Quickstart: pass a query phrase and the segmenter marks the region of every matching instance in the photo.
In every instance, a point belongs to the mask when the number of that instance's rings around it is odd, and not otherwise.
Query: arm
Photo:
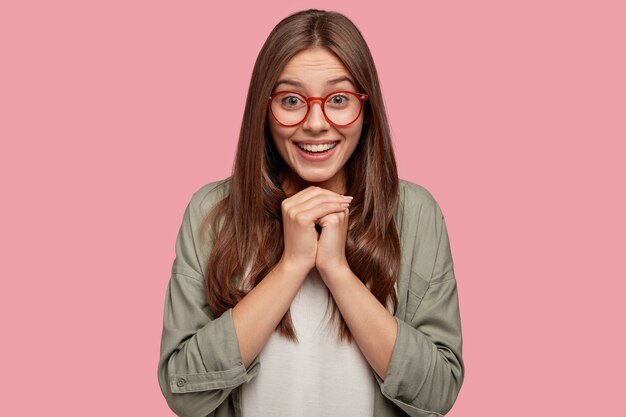
[[[421,204],[407,222],[402,247],[402,277],[409,280],[405,314],[393,317],[341,259],[332,263],[317,266],[353,336],[356,343],[374,371],[374,375],[383,395],[412,417],[440,416],[448,412],[456,400],[463,380],[464,370],[461,354],[462,342],[459,310],[455,276],[446,226],[439,206],[430,194],[421,191]],[[327,223],[320,238],[322,243],[326,232],[325,248],[327,255],[320,259],[325,261],[333,251],[331,242],[337,243],[344,232],[345,218],[334,219]],[[342,252],[335,247],[334,252]]]
[[[186,209],[176,242],[176,256],[172,268],[172,274],[166,291],[160,352],[158,367],[158,379],[161,390],[170,408],[179,416],[211,416],[213,412],[229,395],[236,386],[248,381],[258,373],[260,365],[258,358],[248,367],[244,366],[240,353],[232,317],[232,309],[227,310],[220,316],[215,318],[209,309],[204,294],[204,279],[195,242],[195,226],[198,212],[194,196]]]
[[[275,328],[286,312],[302,281],[293,278],[297,273],[281,263],[234,307],[215,318],[209,309],[204,294],[204,276],[201,264],[208,255],[200,252],[196,246],[196,227],[201,218],[197,194],[186,208],[176,243],[176,257],[172,269],[172,274],[166,291],[158,375],[161,390],[170,408],[179,416],[209,416],[225,401],[234,388],[251,380],[259,371],[260,365],[258,354]]]
[[[445,338],[454,339],[454,334],[436,336],[446,327],[452,328],[446,321],[458,315],[458,311],[453,311],[456,300],[456,286],[454,278],[431,286],[428,291],[429,297],[425,297],[419,310],[424,324],[418,325],[419,331],[406,322],[391,315],[352,272],[348,270],[342,280],[338,277],[329,288],[361,351],[376,373],[375,377],[385,396],[391,400],[410,416],[420,417],[440,416],[450,410],[458,394],[462,382],[463,372],[461,357],[457,359],[454,352],[445,346]],[[432,329],[426,333],[435,336],[432,341],[424,333],[429,325]],[[447,303],[449,310],[444,312],[440,308]]]
[[[464,377],[464,364],[462,358],[462,335],[457,288],[446,225],[439,206],[435,203],[430,209],[423,208],[424,219],[420,223],[411,269],[411,280],[421,280],[420,284],[428,287],[412,317],[408,316],[403,320],[395,316],[398,326],[397,335],[385,379],[375,376],[383,394],[409,415],[417,417],[440,416],[448,412],[452,407],[459,393]],[[419,297],[409,290],[409,297]],[[423,277],[430,278],[427,282]]]
[[[203,283],[193,277],[175,273],[171,278],[166,294],[160,358],[158,368],[158,377],[160,388],[170,408],[179,416],[212,416],[213,412],[229,395],[234,388],[250,380],[258,373],[260,365],[258,358],[246,368],[241,358],[232,318],[232,309],[227,310],[216,320],[204,305]]]

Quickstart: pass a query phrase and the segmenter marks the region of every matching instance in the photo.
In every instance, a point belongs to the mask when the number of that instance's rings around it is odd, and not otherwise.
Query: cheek
[[[289,129],[282,126],[278,124],[273,119],[269,119],[269,130],[272,136],[276,142],[287,141],[290,134]]]
[[[346,132],[346,137],[348,138],[350,153],[355,149],[358,144],[360,137],[362,133],[362,123],[358,123],[360,124],[358,126],[354,126],[354,129],[351,129],[350,132]]]

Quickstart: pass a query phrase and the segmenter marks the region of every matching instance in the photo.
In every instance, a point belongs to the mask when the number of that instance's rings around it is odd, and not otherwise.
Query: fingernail
[[[353,196],[345,196],[344,194],[343,198],[348,201],[351,201],[353,198]]]
[[[342,203],[341,206],[345,208],[348,208],[350,205],[350,203]]]

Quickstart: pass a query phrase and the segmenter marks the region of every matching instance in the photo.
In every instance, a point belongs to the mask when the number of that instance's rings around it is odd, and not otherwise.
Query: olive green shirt
[[[441,416],[451,409],[462,386],[465,371],[462,356],[462,336],[457,287],[447,230],[441,209],[429,191],[417,184],[400,179],[399,202],[395,216],[401,247],[401,266],[397,283],[398,307],[394,317],[397,322],[397,335],[384,382],[372,368],[378,387],[374,400],[374,417],[407,416]],[[158,374],[160,388],[170,408],[179,416],[200,417],[242,417],[240,386],[255,377],[262,368],[258,355],[248,368],[244,367],[233,322],[232,307],[216,318],[209,309],[204,294],[204,271],[212,243],[200,247],[198,232],[201,221],[215,204],[227,195],[231,178],[206,184],[194,193],[186,207],[175,245],[175,258],[166,292]],[[276,387],[276,395],[281,395],[280,387]]]

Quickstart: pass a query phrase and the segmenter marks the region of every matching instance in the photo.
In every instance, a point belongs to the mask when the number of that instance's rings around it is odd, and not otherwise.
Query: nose
[[[325,118],[322,108],[322,99],[313,99],[310,103],[309,113],[306,118],[303,124],[303,128],[307,130],[316,131],[320,131],[328,129],[330,126],[329,122]]]

